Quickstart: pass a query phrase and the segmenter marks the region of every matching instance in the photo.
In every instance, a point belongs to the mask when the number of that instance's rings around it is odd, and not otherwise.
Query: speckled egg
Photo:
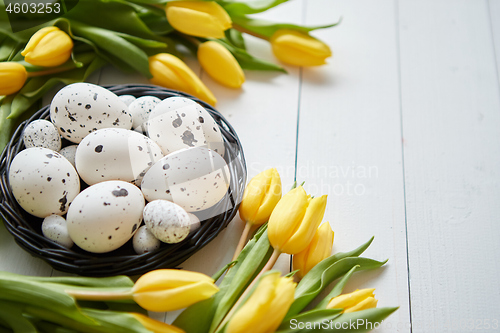
[[[145,203],[144,198],[138,187],[130,183],[122,181],[106,181],[91,186],[84,190],[75,198],[68,211],[67,218],[67,223],[69,234],[77,246],[87,251],[95,253],[103,253],[115,250],[125,244],[136,232],[142,221],[142,214]]]
[[[71,145],[63,148],[58,152],[65,157],[74,167],[75,165],[75,159],[76,151],[78,146],[76,145]]]
[[[221,200],[225,195],[230,183],[230,174],[227,164],[221,156],[208,148],[200,147],[195,147],[177,151],[166,156],[154,164],[147,172],[142,181],[141,188],[147,200],[152,201],[158,199],[163,199],[171,201],[177,204],[187,211],[191,212],[203,210],[211,207]]]
[[[148,252],[152,252],[156,250],[160,247],[161,242],[148,230],[146,226],[141,226],[136,233],[133,238],[133,245],[134,251],[138,254],[143,254]]]
[[[187,212],[180,206],[166,200],[154,200],[156,201],[149,202],[144,209],[144,221],[149,231],[158,239],[163,242],[172,244],[181,242],[183,240],[187,237],[190,231],[190,219]]]
[[[118,96],[121,101],[122,101],[128,106],[134,101],[136,100],[136,97],[135,97],[131,95],[122,95]]]
[[[161,99],[153,96],[145,96],[138,98],[129,105],[129,112],[131,113],[133,121],[132,128],[136,131],[145,133],[147,129],[147,122],[150,114],[157,104],[161,103]]]
[[[115,128],[107,128],[95,131],[84,138],[78,146],[75,158],[76,167],[82,179],[89,185],[108,180],[122,180],[132,182],[140,183],[146,171],[157,161],[163,157],[162,151],[156,143],[147,137],[135,131]]]
[[[190,99],[179,97],[171,97],[164,100],[156,106],[149,116],[147,132],[149,137],[158,143],[166,155],[181,149],[191,147],[207,147],[224,156],[224,144],[220,129],[213,118],[202,106]]]
[[[58,153],[49,149],[41,147],[34,147],[23,150],[16,155],[11,163],[8,176],[11,189],[14,196],[21,207],[29,213],[35,216],[43,218],[53,214],[63,215],[67,210],[69,205],[80,191],[80,181],[77,173],[75,169],[68,160]]]
[[[43,235],[47,238],[67,248],[71,248],[74,243],[69,235],[66,220],[62,216],[58,215],[50,215],[44,219],[41,227]]]
[[[40,119],[30,122],[23,132],[23,141],[26,148],[37,147],[42,147],[57,151],[61,150],[61,138],[59,133],[56,127],[49,121]]]
[[[52,122],[59,131],[62,136],[71,142],[78,143],[88,134],[99,129],[106,128],[118,128],[131,129],[132,123],[132,117],[128,110],[127,105],[116,95],[103,87],[87,83],[75,83],[65,87],[58,92],[53,99],[50,108],[50,117]]]

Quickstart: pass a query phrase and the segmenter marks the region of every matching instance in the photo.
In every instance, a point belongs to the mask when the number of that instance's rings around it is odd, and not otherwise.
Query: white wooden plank
[[[338,27],[317,31],[312,34],[325,41],[332,49],[334,55],[324,67],[303,69],[303,77],[300,110],[297,179],[306,181],[305,188],[313,195],[329,194],[325,220],[330,222],[335,233],[334,252],[350,250],[365,242],[374,234],[376,240],[366,252],[365,256],[381,260],[390,259],[386,267],[370,272],[356,273],[344,291],[350,292],[358,288],[376,288],[375,292],[379,307],[400,306],[399,310],[391,316],[377,332],[409,332],[409,307],[402,157],[401,147],[400,108],[398,70],[398,52],[396,40],[396,13],[394,1],[341,1],[320,0],[307,2],[306,23],[312,25],[334,22],[342,15],[343,21]]]
[[[500,114],[499,91],[487,1],[471,1],[433,0],[417,1],[401,0],[400,4],[402,99],[405,171],[412,315],[414,327],[413,332],[460,332],[499,327],[500,313],[498,275],[500,271],[498,260],[500,227],[498,223],[500,191]]]
[[[495,54],[496,62],[497,74],[499,78],[500,76],[500,18],[500,1],[487,0],[489,1],[487,3],[489,11],[489,20],[490,28],[492,32],[492,35],[494,46],[493,50]]]

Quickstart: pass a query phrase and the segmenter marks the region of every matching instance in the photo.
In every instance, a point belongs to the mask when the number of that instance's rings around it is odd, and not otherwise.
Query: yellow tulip
[[[264,276],[246,302],[241,306],[230,320],[225,333],[245,333],[249,332],[256,333],[274,332],[278,328],[285,316],[294,300],[295,284],[291,278],[281,277],[278,271]]]
[[[66,62],[70,58],[73,47],[73,41],[65,32],[54,26],[41,29],[32,36],[26,47],[21,54],[25,57],[25,61],[31,64],[38,66],[51,67],[58,66]]]
[[[340,295],[331,299],[327,306],[328,309],[332,309],[335,308],[340,309],[344,309],[343,312],[346,313],[354,312],[376,307],[378,301],[374,297],[374,289],[363,289],[361,290],[357,290],[353,292],[348,294]]]
[[[166,7],[166,14],[169,22],[173,28],[185,34],[200,37],[224,38],[224,30],[231,28],[232,24],[231,18],[228,14],[219,4],[214,1],[170,1]]]
[[[0,95],[9,95],[15,93],[21,89],[26,81],[27,77],[27,72],[24,66],[18,63],[12,62],[0,62]]]
[[[293,258],[293,269],[298,270],[297,275],[301,278],[305,276],[313,267],[323,260],[329,257],[331,254],[334,237],[334,233],[331,228],[330,224],[328,222],[321,225],[317,230],[309,246],[303,251],[294,255]]]
[[[164,53],[160,53],[149,58],[149,68],[152,75],[151,83],[173,89],[183,91],[199,98],[212,105],[215,105],[216,99],[212,93],[194,73],[187,65],[178,58],[171,54]]]
[[[268,225],[268,235],[271,245],[278,251],[290,254],[296,254],[305,250],[311,242],[319,225],[323,218],[326,207],[327,195],[316,198],[309,197],[301,185],[286,194],[283,197],[277,204],[270,217]]]
[[[282,29],[275,32],[270,39],[274,55],[281,61],[288,64],[299,66],[315,66],[322,65],[326,63],[325,59],[333,55],[328,45],[319,40],[299,31],[287,29]]]
[[[138,321],[148,330],[155,333],[184,333],[185,331],[175,326],[171,325],[161,322],[139,313],[129,313]]]
[[[227,48],[226,48],[219,43],[214,41],[209,41],[201,44],[198,48],[198,59],[202,67],[214,80],[223,85],[232,88],[240,88],[245,80],[245,76],[238,62]]]
[[[261,225],[269,220],[270,215],[282,196],[282,189],[280,176],[278,172],[275,168],[271,168],[260,173],[251,179],[244,191],[243,198],[239,208],[239,213],[242,220],[253,225]]]
[[[159,269],[147,273],[140,277],[135,284],[132,290],[133,300],[142,307],[147,310],[160,312],[178,310],[186,307],[198,302],[209,298],[219,290],[212,278],[200,273],[181,270],[169,269]]]

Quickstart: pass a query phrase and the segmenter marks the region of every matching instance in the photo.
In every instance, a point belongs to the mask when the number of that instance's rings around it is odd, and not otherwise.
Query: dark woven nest
[[[20,207],[10,191],[8,180],[8,172],[10,164],[17,153],[25,148],[22,139],[22,133],[26,125],[37,119],[49,119],[49,106],[44,107],[19,126],[0,157],[0,214],[4,219],[7,230],[15,237],[15,241],[25,250],[31,254],[44,260],[57,270],[88,276],[108,276],[120,274],[131,275],[142,274],[151,270],[161,268],[175,268],[212,240],[228,225],[235,215],[242,197],[246,179],[246,167],[242,148],[237,135],[232,127],[222,115],[210,105],[190,95],[183,93],[151,85],[137,85],[118,85],[105,87],[119,95],[131,95],[138,97],[148,95],[157,97],[161,99],[177,96],[189,98],[201,104],[213,117],[219,126],[224,139],[226,152],[224,158],[228,164],[231,175],[230,185],[225,197],[215,206],[210,208],[214,212],[202,215],[217,215],[201,222],[201,227],[194,233],[178,244],[162,244],[159,250],[141,255],[135,254],[131,240],[119,249],[105,254],[96,254],[87,252],[74,245],[71,249],[67,249],[44,237],[41,231],[41,224],[42,220],[27,213]]]

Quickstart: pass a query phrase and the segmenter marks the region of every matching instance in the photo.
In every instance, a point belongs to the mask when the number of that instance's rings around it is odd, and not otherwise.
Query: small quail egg
[[[61,148],[61,139],[58,131],[56,127],[49,121],[41,119],[30,122],[23,132],[23,140],[26,148],[37,147],[42,147],[50,149],[54,151],[59,151]]]
[[[65,147],[60,150],[59,153],[62,155],[75,167],[75,159],[76,151],[78,146],[76,145],[72,145]]]
[[[133,248],[137,254],[143,254],[148,252],[152,252],[159,248],[161,243],[147,228],[146,226],[141,226],[136,233],[133,238]]]
[[[123,245],[134,235],[142,221],[142,215],[145,203],[144,198],[138,187],[130,183],[122,181],[106,181],[91,186],[80,193],[73,201],[68,211],[67,218],[67,223],[69,234],[77,246],[87,251],[95,253],[103,253],[115,250]]]
[[[144,209],[143,217],[147,228],[156,238],[163,242],[172,244],[181,242],[183,240],[187,237],[190,231],[190,219],[186,211],[181,207],[169,201],[163,200],[154,200],[156,201],[149,202]]]
[[[190,230],[189,234],[193,234],[194,233],[200,228],[201,224],[199,218],[195,215],[191,213],[188,213],[188,215],[190,219]]]
[[[8,176],[13,195],[21,207],[29,213],[38,217],[44,218],[52,214],[63,215],[67,210],[69,205],[80,191],[80,179],[75,169],[68,160],[58,153],[49,149],[40,147],[34,147],[23,150],[16,155],[11,163]]]
[[[104,128],[96,131],[86,136],[78,146],[75,159],[76,167],[82,179],[89,185],[108,180],[122,180],[132,182],[140,183],[146,171],[157,161],[164,156],[159,146],[153,141],[147,137],[135,131],[116,128]]]
[[[100,86],[87,83],[74,83],[63,88],[56,94],[51,103],[50,110],[50,117],[52,122],[59,131],[62,136],[71,142],[78,143],[88,134],[99,129],[106,128],[118,128],[131,129],[132,125],[132,116],[129,114],[127,105],[122,101],[112,92]]]
[[[141,132],[146,132],[147,128],[147,122],[150,114],[157,104],[161,103],[161,99],[153,96],[143,96],[133,101],[129,106],[129,111],[132,116],[133,121],[132,128],[136,131]]]
[[[170,97],[159,103],[150,114],[147,127],[148,136],[153,140],[157,142],[162,149],[165,155],[184,148],[195,147],[206,147],[224,156],[224,143],[220,129],[214,119],[202,106],[190,99],[179,97]]]
[[[50,215],[43,220],[42,227],[42,232],[45,237],[67,248],[71,248],[74,243],[70,237],[68,232],[66,220],[62,216],[58,215]]]
[[[157,162],[146,172],[141,184],[141,189],[148,201],[159,199],[169,200],[179,205],[188,212],[193,212],[208,209],[220,201],[225,195],[228,189],[230,182],[230,175],[228,167],[225,161],[220,155],[209,149],[202,147],[194,147],[177,151],[164,157]]]
[[[122,95],[118,96],[121,101],[122,101],[128,106],[134,101],[137,99],[134,96],[130,95]]]

